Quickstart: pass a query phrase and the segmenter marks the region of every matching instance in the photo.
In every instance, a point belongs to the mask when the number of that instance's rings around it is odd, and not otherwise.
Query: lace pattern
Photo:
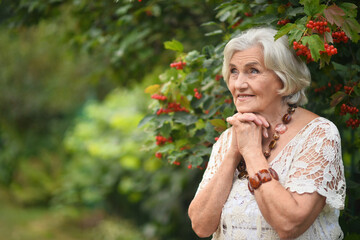
[[[314,222],[307,231],[297,238],[298,240],[309,239],[343,239],[343,234],[338,222],[339,210],[344,208],[345,192],[346,188],[345,184],[344,171],[341,154],[341,141],[339,133],[335,125],[325,118],[318,117],[306,125],[285,147],[270,163],[271,167],[276,170],[279,176],[281,184],[290,191],[300,193],[298,194],[317,192],[321,195],[326,197],[326,204],[322,211]],[[233,185],[227,201],[224,205],[218,229],[213,235],[213,240],[250,239],[279,239],[278,235],[264,219],[258,207],[254,196],[248,191],[246,179],[239,180],[237,177],[239,171],[234,172]],[[220,137],[216,144],[213,147],[209,163],[197,192],[202,190],[216,172],[225,154],[231,143],[231,130],[227,129]]]

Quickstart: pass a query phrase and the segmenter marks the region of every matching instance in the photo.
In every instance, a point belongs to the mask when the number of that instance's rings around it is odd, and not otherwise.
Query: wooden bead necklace
[[[292,118],[292,114],[294,113],[297,106],[297,105],[293,104],[289,104],[289,109],[288,107],[287,112],[282,118],[282,123],[277,124],[274,129],[275,133],[273,134],[273,138],[269,144],[269,149],[265,150],[263,155],[267,158],[269,158],[271,154],[271,149],[272,151],[275,147],[279,139],[281,134],[285,133],[287,131],[287,127],[286,125],[290,122]],[[238,177],[239,179],[244,178],[248,178],[248,173],[247,173],[245,161],[241,155],[241,158],[237,168],[239,172]]]

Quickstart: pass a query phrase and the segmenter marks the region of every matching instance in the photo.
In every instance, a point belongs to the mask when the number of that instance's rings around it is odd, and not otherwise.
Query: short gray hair
[[[293,49],[289,48],[287,36],[283,36],[275,41],[273,36],[278,32],[271,28],[252,28],[242,33],[228,42],[225,47],[224,52],[224,58],[222,70],[222,73],[226,83],[228,84],[230,74],[229,65],[231,59],[235,52],[245,50],[257,45],[261,46],[263,50],[264,60],[265,67],[275,72],[283,83],[284,87],[279,92],[279,94],[283,95],[285,103],[292,104],[303,105],[307,103],[307,98],[305,94],[305,89],[310,85],[311,79],[310,71],[306,65],[295,53]]]

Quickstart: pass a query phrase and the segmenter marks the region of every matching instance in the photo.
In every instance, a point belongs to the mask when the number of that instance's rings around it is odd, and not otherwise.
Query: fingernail
[[[268,138],[268,134],[266,130],[264,130],[264,134],[265,138]]]

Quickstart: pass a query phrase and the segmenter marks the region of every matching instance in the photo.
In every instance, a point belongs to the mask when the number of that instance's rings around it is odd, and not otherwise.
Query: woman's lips
[[[249,99],[255,96],[253,95],[238,95],[237,98],[239,101],[244,101]]]

